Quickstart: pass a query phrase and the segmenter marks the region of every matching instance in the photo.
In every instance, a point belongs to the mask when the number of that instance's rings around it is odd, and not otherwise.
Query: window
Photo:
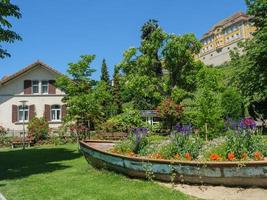
[[[48,94],[48,81],[42,81],[41,90],[42,94]]]
[[[61,110],[60,105],[52,105],[51,108],[51,121],[60,121],[61,119]]]
[[[33,80],[32,83],[32,93],[34,94],[38,94],[39,92],[39,81],[37,80]]]
[[[27,105],[26,105],[23,107],[22,105],[18,107],[18,120],[19,122],[28,121],[29,117],[29,109]]]

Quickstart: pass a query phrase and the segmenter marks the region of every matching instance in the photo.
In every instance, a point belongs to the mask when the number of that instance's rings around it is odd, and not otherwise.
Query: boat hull
[[[88,141],[84,142],[80,141],[80,148],[86,159],[90,164],[97,168],[102,168],[124,174],[130,177],[148,179],[153,179],[168,182],[196,184],[202,184],[247,187],[260,187],[267,188],[267,161],[243,162],[207,162],[183,161],[161,160],[150,159],[144,158],[132,157],[111,153],[106,151],[112,147],[113,142],[109,141],[108,142],[102,141]]]

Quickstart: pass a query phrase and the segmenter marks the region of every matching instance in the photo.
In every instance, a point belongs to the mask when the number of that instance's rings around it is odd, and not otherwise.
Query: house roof
[[[214,25],[208,32],[203,35],[201,39],[207,38],[208,36],[212,35],[213,31],[218,27],[226,28],[226,27],[230,26],[230,25],[242,20],[249,20],[250,17],[244,13],[242,12],[238,12],[233,15],[222,20]]]
[[[41,66],[49,71],[50,71],[58,75],[63,75],[63,74],[46,64],[39,60],[37,60],[37,61],[27,66],[15,73],[9,76],[4,76],[0,81],[0,86],[5,84],[10,81],[24,74],[38,66]]]

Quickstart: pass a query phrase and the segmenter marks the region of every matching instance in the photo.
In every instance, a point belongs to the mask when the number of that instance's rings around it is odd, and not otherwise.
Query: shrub
[[[180,119],[183,110],[183,106],[179,104],[176,104],[174,100],[172,98],[168,98],[164,100],[163,100],[157,108],[157,112],[159,116],[160,117],[161,117],[164,122],[165,126],[171,130],[173,125],[176,123],[177,123],[178,119]]]
[[[40,117],[42,118],[33,117],[30,121],[28,125],[28,133],[29,135],[34,137],[35,142],[40,141],[38,140],[43,140],[47,138],[49,131],[49,127],[48,122],[44,120],[44,118]]]
[[[113,117],[108,120],[103,124],[102,125],[102,129],[108,132],[129,132],[129,130],[133,127],[142,127],[144,123],[139,111],[131,109],[127,109],[124,113],[117,115]]]
[[[242,98],[238,91],[233,88],[227,88],[222,94],[222,103],[221,101],[224,117],[230,117],[236,120],[243,116],[244,110],[244,108]]]
[[[0,125],[0,135],[1,139],[4,138],[7,133],[7,131],[4,127]]]
[[[124,140],[114,145],[113,151],[114,153],[127,154],[131,152],[133,152],[134,146],[134,141],[130,139],[125,139],[127,140]]]

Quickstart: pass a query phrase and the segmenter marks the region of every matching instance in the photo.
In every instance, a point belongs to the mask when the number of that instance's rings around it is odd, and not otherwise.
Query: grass
[[[14,150],[0,150],[0,192],[9,200],[30,200],[53,199],[76,200],[80,199],[93,200],[120,200],[141,199],[145,200],[152,199],[161,199],[165,200],[170,199],[174,200],[193,199],[177,191],[160,186],[156,183],[140,180],[130,179],[124,176],[109,172],[95,169],[89,165],[78,151],[76,145],[69,144],[60,146],[47,146],[31,148],[24,151],[20,149]]]

